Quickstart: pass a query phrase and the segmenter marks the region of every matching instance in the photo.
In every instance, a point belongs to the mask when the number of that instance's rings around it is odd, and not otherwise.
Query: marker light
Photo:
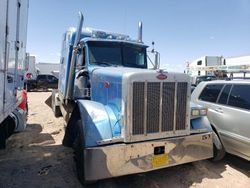
[[[207,109],[200,109],[200,115],[202,116],[206,116],[207,114]]]
[[[192,109],[191,112],[191,116],[206,116],[207,114],[207,109],[201,108],[203,109]]]

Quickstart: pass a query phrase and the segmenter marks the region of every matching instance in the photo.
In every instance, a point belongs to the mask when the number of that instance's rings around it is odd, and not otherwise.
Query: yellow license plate
[[[153,168],[155,168],[167,165],[169,163],[169,159],[167,154],[160,154],[162,155],[157,155],[153,156],[151,160]]]

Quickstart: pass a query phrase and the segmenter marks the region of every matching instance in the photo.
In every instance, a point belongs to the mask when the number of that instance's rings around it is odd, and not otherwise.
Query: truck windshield
[[[146,48],[130,44],[122,43],[106,42],[94,41],[90,41],[89,43],[88,41],[89,57],[89,63],[92,64],[103,66],[121,66],[130,67],[143,68],[147,68]]]

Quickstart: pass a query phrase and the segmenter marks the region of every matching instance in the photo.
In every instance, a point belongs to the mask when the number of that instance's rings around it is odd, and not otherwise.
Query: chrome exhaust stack
[[[139,21],[138,26],[138,41],[139,43],[143,43],[142,40],[142,29],[143,25],[141,21]]]
[[[82,12],[79,12],[79,21],[78,23],[76,35],[73,48],[71,61],[70,63],[69,74],[67,83],[66,88],[66,95],[65,99],[67,100],[69,99],[73,99],[73,91],[74,87],[75,71],[76,57],[78,49],[78,45],[80,41],[80,39],[82,28],[83,23],[84,19]]]

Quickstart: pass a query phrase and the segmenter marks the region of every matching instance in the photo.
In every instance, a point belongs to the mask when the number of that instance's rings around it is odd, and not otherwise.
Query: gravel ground
[[[64,133],[64,122],[62,118],[55,118],[49,107],[44,104],[44,102],[50,94],[50,92],[28,92],[29,102],[29,113],[27,129],[21,133],[14,134],[7,142],[7,150],[0,150],[0,188],[17,188],[21,187],[26,188],[42,187],[49,188],[51,187],[56,188],[62,187],[69,188],[73,188],[83,187],[76,177],[76,170],[74,164],[72,149],[64,147],[61,144]],[[173,167],[152,172],[121,177],[101,181],[86,187],[110,187],[114,188],[119,187],[151,187],[153,188],[168,187],[239,187],[250,188],[250,162],[228,154],[223,160],[215,163],[208,160],[201,161]]]

